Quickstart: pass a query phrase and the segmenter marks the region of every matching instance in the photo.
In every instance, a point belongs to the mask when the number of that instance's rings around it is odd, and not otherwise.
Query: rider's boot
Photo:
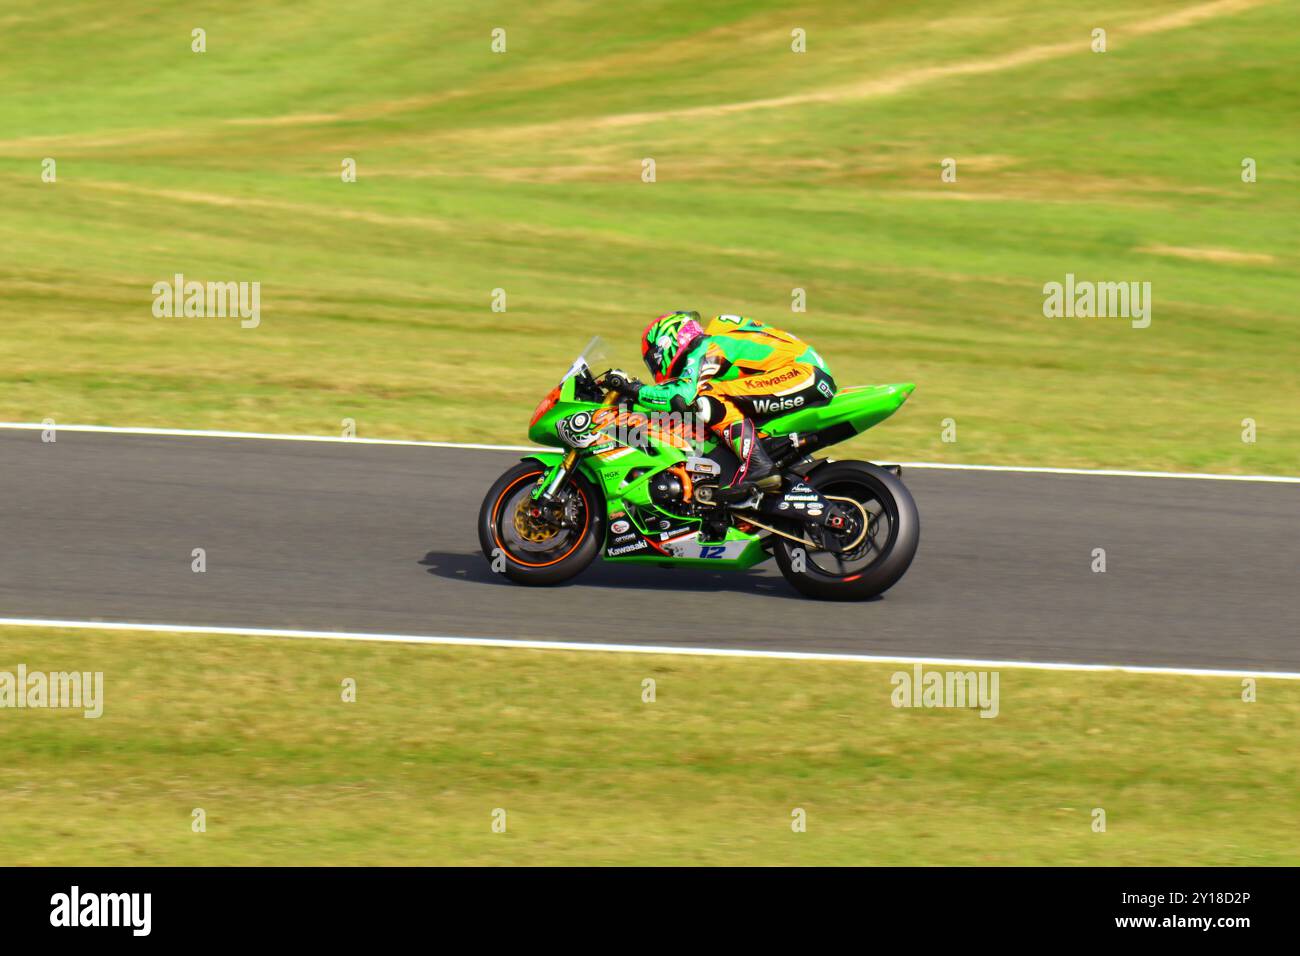
[[[724,500],[742,498],[752,493],[756,489],[766,492],[780,491],[781,479],[774,463],[759,438],[755,424],[749,419],[743,419],[725,428],[722,436],[741,462],[729,486],[721,490],[720,494]]]

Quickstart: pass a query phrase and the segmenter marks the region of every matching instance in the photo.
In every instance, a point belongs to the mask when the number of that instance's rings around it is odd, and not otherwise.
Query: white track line
[[[969,464],[913,462],[898,462],[902,468],[960,470],[1041,474],[1127,477],[1148,478],[1170,478],[1300,484],[1300,477],[1261,475],[1239,475],[1208,473],[1190,473],[1111,469],[1090,469],[1059,467],[983,465]]]
[[[396,439],[360,438],[232,431],[63,424],[53,426],[37,423],[0,422],[0,429],[43,430],[53,427],[57,431],[160,436],[224,438],[352,444],[407,446],[519,452],[555,451],[555,449],[532,445],[509,445]],[[959,470],[1016,473],[1155,478],[1169,478],[1300,484],[1300,477],[1264,475],[1240,475],[1205,473],[1186,473],[1136,470],[1067,468],[1030,466],[959,464],[935,462],[898,462],[902,467],[916,469]]]
[[[1300,672],[1280,672],[1121,665],[1041,662],[784,651],[551,641],[537,640],[301,630],[22,618],[0,618],[0,626],[264,637],[527,649],[809,661],[912,664],[988,669],[1024,669],[1085,672],[1113,672],[1186,676],[1300,680]]]
[[[472,450],[515,451],[550,451],[554,450],[531,445],[504,445],[393,439],[361,438],[346,438],[339,436],[325,436],[191,429],[57,424],[53,426],[37,423],[0,422],[0,429],[43,430],[52,428],[57,431],[159,436],[220,438],[355,444],[459,448]]]

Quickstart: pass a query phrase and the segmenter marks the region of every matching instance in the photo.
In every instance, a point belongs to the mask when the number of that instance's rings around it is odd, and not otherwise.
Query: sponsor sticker
[[[762,398],[754,399],[752,403],[756,413],[763,414],[795,410],[805,405],[805,398],[800,396],[792,398]]]
[[[756,382],[753,387],[756,389],[767,389],[798,378],[801,373],[799,369],[795,368],[774,377]]]
[[[608,557],[617,557],[649,549],[648,546],[644,540],[639,540],[632,544],[624,546],[612,548],[606,552]]]

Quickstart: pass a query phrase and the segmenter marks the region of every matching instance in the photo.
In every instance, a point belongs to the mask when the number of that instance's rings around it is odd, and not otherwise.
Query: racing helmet
[[[643,360],[656,383],[663,383],[675,377],[678,368],[693,344],[705,334],[700,321],[700,313],[693,311],[675,311],[660,316],[648,326],[643,336],[642,347]]]

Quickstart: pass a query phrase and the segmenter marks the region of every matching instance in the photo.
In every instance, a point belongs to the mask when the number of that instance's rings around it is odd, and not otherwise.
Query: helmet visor
[[[649,346],[643,357],[647,368],[656,381],[662,381],[664,377],[664,350],[662,346],[655,344]]]

